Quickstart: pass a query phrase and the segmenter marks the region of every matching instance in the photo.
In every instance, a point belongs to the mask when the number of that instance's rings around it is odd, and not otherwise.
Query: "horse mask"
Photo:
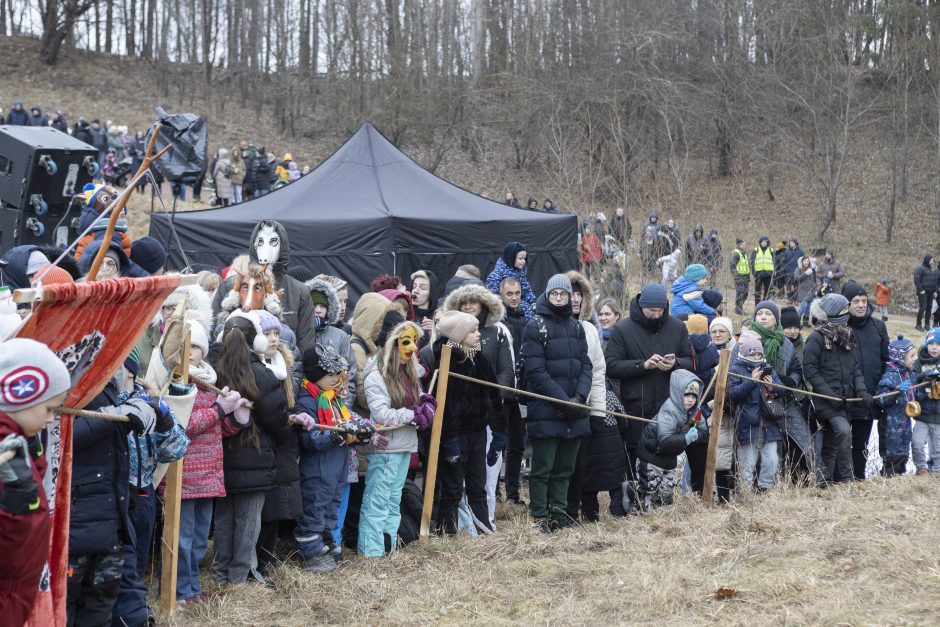
[[[261,226],[253,243],[255,250],[258,263],[264,265],[275,265],[280,258],[281,244],[280,236],[272,223],[265,221]]]

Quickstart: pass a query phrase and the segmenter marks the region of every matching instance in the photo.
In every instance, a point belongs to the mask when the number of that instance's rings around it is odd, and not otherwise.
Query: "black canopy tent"
[[[508,241],[518,240],[526,246],[530,257],[529,279],[537,291],[552,274],[577,267],[577,217],[573,215],[551,215],[512,208],[481,197],[433,175],[395,147],[371,123],[366,123],[337,151],[306,176],[267,195],[234,206],[199,211],[151,214],[150,234],[167,246],[170,268],[182,268],[185,262],[168,224],[172,219],[189,263],[224,267],[237,255],[247,251],[252,228],[261,219],[275,219],[288,229],[292,265],[302,265],[315,272],[333,274],[348,280],[353,297],[367,291],[370,280],[382,273],[398,274],[410,285],[408,277],[415,269],[432,269],[443,286],[462,263],[478,265],[485,279]]]

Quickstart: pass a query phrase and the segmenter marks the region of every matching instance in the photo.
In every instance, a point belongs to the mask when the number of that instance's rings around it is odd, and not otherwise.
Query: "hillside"
[[[910,272],[922,255],[935,249],[940,222],[934,209],[935,182],[928,137],[916,146],[909,163],[909,198],[900,205],[893,244],[884,244],[882,218],[890,189],[889,170],[880,155],[885,153],[882,129],[873,123],[855,141],[840,193],[838,219],[823,242],[815,240],[820,205],[808,182],[792,171],[779,170],[774,185],[776,201],[769,201],[765,192],[764,171],[759,163],[736,162],[734,177],[718,178],[711,176],[707,155],[691,155],[683,174],[681,201],[672,185],[663,180],[646,182],[641,195],[652,200],[643,206],[625,206],[636,233],[650,210],[657,209],[663,217],[675,217],[687,236],[695,223],[718,228],[727,255],[737,236],[743,236],[752,247],[762,232],[777,240],[797,236],[806,251],[823,246],[833,248],[851,275],[870,286],[884,275],[896,282],[896,305],[914,301]],[[5,79],[0,85],[0,102],[5,109],[17,98],[65,112],[70,125],[80,116],[127,124],[131,130],[145,129],[154,118],[152,107],[159,104],[171,111],[191,111],[208,117],[211,147],[231,146],[246,138],[279,154],[289,150],[299,163],[315,165],[337,148],[355,127],[356,121],[341,129],[306,128],[296,137],[279,136],[265,111],[259,115],[240,107],[236,98],[221,91],[214,96],[213,113],[207,113],[195,90],[170,80],[167,93],[161,93],[152,67],[143,62],[100,54],[66,51],[58,66],[49,68],[38,61],[36,40],[5,38],[0,39],[0,57],[8,61]],[[614,206],[600,206],[574,192],[576,184],[561,185],[560,179],[536,165],[532,171],[513,169],[509,147],[499,138],[482,131],[484,159],[476,163],[456,145],[445,155],[437,174],[492,198],[501,198],[511,189],[524,201],[527,196],[558,198],[560,206],[585,214],[592,209],[612,214]],[[135,199],[131,230],[136,237],[147,231],[149,199]],[[428,163],[431,147],[405,144],[402,148],[419,162]],[[729,276],[718,277],[718,285],[730,288]],[[186,203],[184,210],[202,206]]]

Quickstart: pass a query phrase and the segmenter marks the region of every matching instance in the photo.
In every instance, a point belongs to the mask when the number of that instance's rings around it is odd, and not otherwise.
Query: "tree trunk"
[[[114,25],[113,17],[114,17],[114,0],[106,0],[105,37],[105,51],[108,55],[113,53],[113,36],[112,36]],[[125,24],[125,28],[127,28],[128,24]]]

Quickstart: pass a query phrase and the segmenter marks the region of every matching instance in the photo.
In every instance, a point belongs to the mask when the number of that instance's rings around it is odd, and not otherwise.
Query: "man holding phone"
[[[616,324],[612,330],[605,351],[608,378],[620,380],[620,397],[627,414],[653,419],[669,395],[671,371],[678,369],[692,370],[692,350],[686,326],[679,320],[670,316],[666,291],[660,284],[647,284],[631,302],[628,316]],[[645,423],[628,421],[626,439],[628,467],[635,470],[636,448]]]

